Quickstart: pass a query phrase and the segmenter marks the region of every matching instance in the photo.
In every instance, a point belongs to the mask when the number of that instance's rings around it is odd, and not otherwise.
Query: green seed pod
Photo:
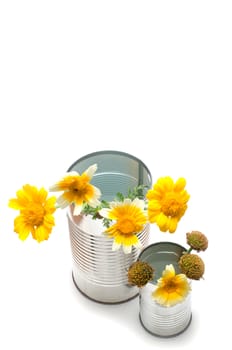
[[[208,240],[206,236],[202,233],[198,231],[192,231],[191,233],[187,233],[186,235],[187,239],[187,243],[189,244],[191,248],[199,252],[200,251],[205,251],[208,247]]]
[[[142,287],[146,285],[146,283],[153,279],[154,277],[154,270],[148,263],[140,261],[137,261],[131,265],[128,271],[128,280],[129,284],[139,286],[137,287]]]
[[[188,278],[195,280],[199,280],[203,275],[205,270],[205,266],[203,261],[198,255],[194,254],[183,254],[180,259],[179,262],[179,266],[181,270],[181,272],[185,274]]]

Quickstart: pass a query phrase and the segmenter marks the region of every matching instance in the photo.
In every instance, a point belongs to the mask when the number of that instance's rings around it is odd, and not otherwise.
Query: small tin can
[[[169,307],[158,304],[152,297],[152,292],[154,291],[157,281],[162,275],[163,270],[165,269],[166,265],[172,264],[174,266],[176,273],[180,273],[178,263],[179,258],[186,249],[180,245],[170,242],[159,242],[148,246],[141,252],[138,259],[149,263],[155,270],[155,277],[153,281],[147,283],[144,287],[140,288],[139,305],[139,315],[141,323],[146,330],[155,335],[163,337],[168,337],[177,335],[185,330],[189,326],[192,317],[191,312],[191,291],[183,301],[174,305]]]
[[[73,216],[72,207],[70,207],[67,214],[69,226],[70,238],[73,261],[73,279],[77,288],[88,297],[96,301],[106,303],[117,303],[126,301],[138,295],[138,288],[128,285],[127,274],[128,269],[131,264],[136,261],[141,250],[132,247],[131,253],[125,254],[121,249],[117,251],[112,251],[113,239],[109,238],[102,233],[106,230],[100,219],[93,220],[91,216],[81,215],[77,216]],[[97,164],[98,168],[91,181],[92,184],[100,189],[104,200],[111,201],[115,198],[116,193],[120,192],[124,195],[128,194],[128,190],[140,185],[144,185],[150,188],[152,183],[150,172],[144,163],[137,158],[126,153],[114,151],[102,151],[90,154],[76,161],[69,169],[69,171],[78,171],[80,174],[93,164]],[[149,223],[143,227],[145,228],[137,235],[143,247],[147,247],[149,236]]]

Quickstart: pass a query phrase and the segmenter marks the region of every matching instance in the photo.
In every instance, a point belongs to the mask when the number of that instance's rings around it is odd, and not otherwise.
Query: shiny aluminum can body
[[[127,272],[130,265],[137,260],[140,250],[133,247],[131,253],[125,254],[121,248],[117,251],[112,251],[113,239],[108,237],[104,234],[105,228],[102,223],[101,219],[93,220],[91,216],[85,215],[73,216],[72,205],[67,213],[69,227],[71,247],[73,260],[73,279],[77,288],[88,297],[96,301],[106,303],[117,303],[125,301],[135,297],[138,293],[138,288],[128,285],[127,276]],[[81,173],[93,164],[97,164],[98,168],[91,181],[92,184],[100,189],[102,194],[102,199],[108,201],[112,201],[117,193],[127,194],[129,190],[141,184],[151,188],[151,176],[149,170],[140,160],[135,157],[122,152],[112,151],[102,151],[88,155],[80,159],[69,168],[69,171],[77,171]],[[149,224],[147,224],[139,234],[138,232],[138,237],[143,247],[147,246],[149,238]]]
[[[162,273],[166,266],[172,263],[177,273],[180,273],[178,266],[178,261],[181,255],[185,250],[185,248],[175,243],[169,242],[159,242],[148,246],[142,251],[139,257],[139,260],[148,262],[155,270],[155,280],[148,283],[140,289],[139,302],[139,315],[141,323],[147,331],[157,336],[166,337],[174,336],[181,333],[189,326],[192,317],[191,310],[191,291],[183,301],[169,307],[158,304],[152,297],[152,292],[154,291],[157,280],[161,277]]]

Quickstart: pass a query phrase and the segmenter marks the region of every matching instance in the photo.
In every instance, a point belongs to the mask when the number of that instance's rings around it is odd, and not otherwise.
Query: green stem
[[[187,251],[186,254],[190,254],[193,249],[191,246]]]

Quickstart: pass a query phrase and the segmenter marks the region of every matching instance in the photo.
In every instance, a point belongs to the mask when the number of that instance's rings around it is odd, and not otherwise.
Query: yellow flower
[[[89,183],[93,175],[97,169],[97,165],[95,163],[80,175],[79,173],[74,171],[68,173],[58,182],[54,185],[49,188],[50,191],[63,191],[63,194],[57,198],[57,203],[59,207],[64,208],[73,203],[74,203],[74,215],[79,215],[82,209],[82,204],[86,203],[93,207],[95,207],[101,203],[97,199],[102,195],[99,189]]]
[[[190,196],[185,189],[186,181],[184,178],[179,178],[175,184],[171,177],[161,177],[157,182],[152,189],[147,192],[148,206],[148,215],[150,223],[155,223],[159,226],[160,230],[164,232],[168,231],[171,233],[175,232],[179,221],[184,214],[187,208],[187,203],[190,197]]]
[[[183,274],[175,274],[175,270],[172,264],[167,266],[163,272],[162,277],[158,280],[156,288],[152,294],[152,296],[156,301],[158,303],[164,306],[171,306],[176,304],[182,301],[188,294],[190,290],[190,286],[188,282],[187,277]]]
[[[32,185],[26,184],[16,193],[17,197],[9,200],[9,207],[14,209],[19,210],[19,216],[16,217],[14,221],[14,230],[19,236],[20,240],[25,240],[31,232],[33,238],[39,242],[43,241],[48,239],[53,227],[55,224],[53,214],[56,209],[55,207],[56,197],[47,198],[48,192],[43,188],[39,189]]]
[[[98,212],[103,217],[116,221],[105,232],[110,238],[114,238],[112,249],[113,251],[118,250],[122,244],[122,246],[125,253],[130,253],[133,246],[140,248],[141,244],[136,234],[142,231],[143,227],[147,222],[147,217],[146,213],[144,209],[145,205],[144,201],[137,198],[133,200],[127,198],[122,202],[110,202],[110,209],[103,209]]]

